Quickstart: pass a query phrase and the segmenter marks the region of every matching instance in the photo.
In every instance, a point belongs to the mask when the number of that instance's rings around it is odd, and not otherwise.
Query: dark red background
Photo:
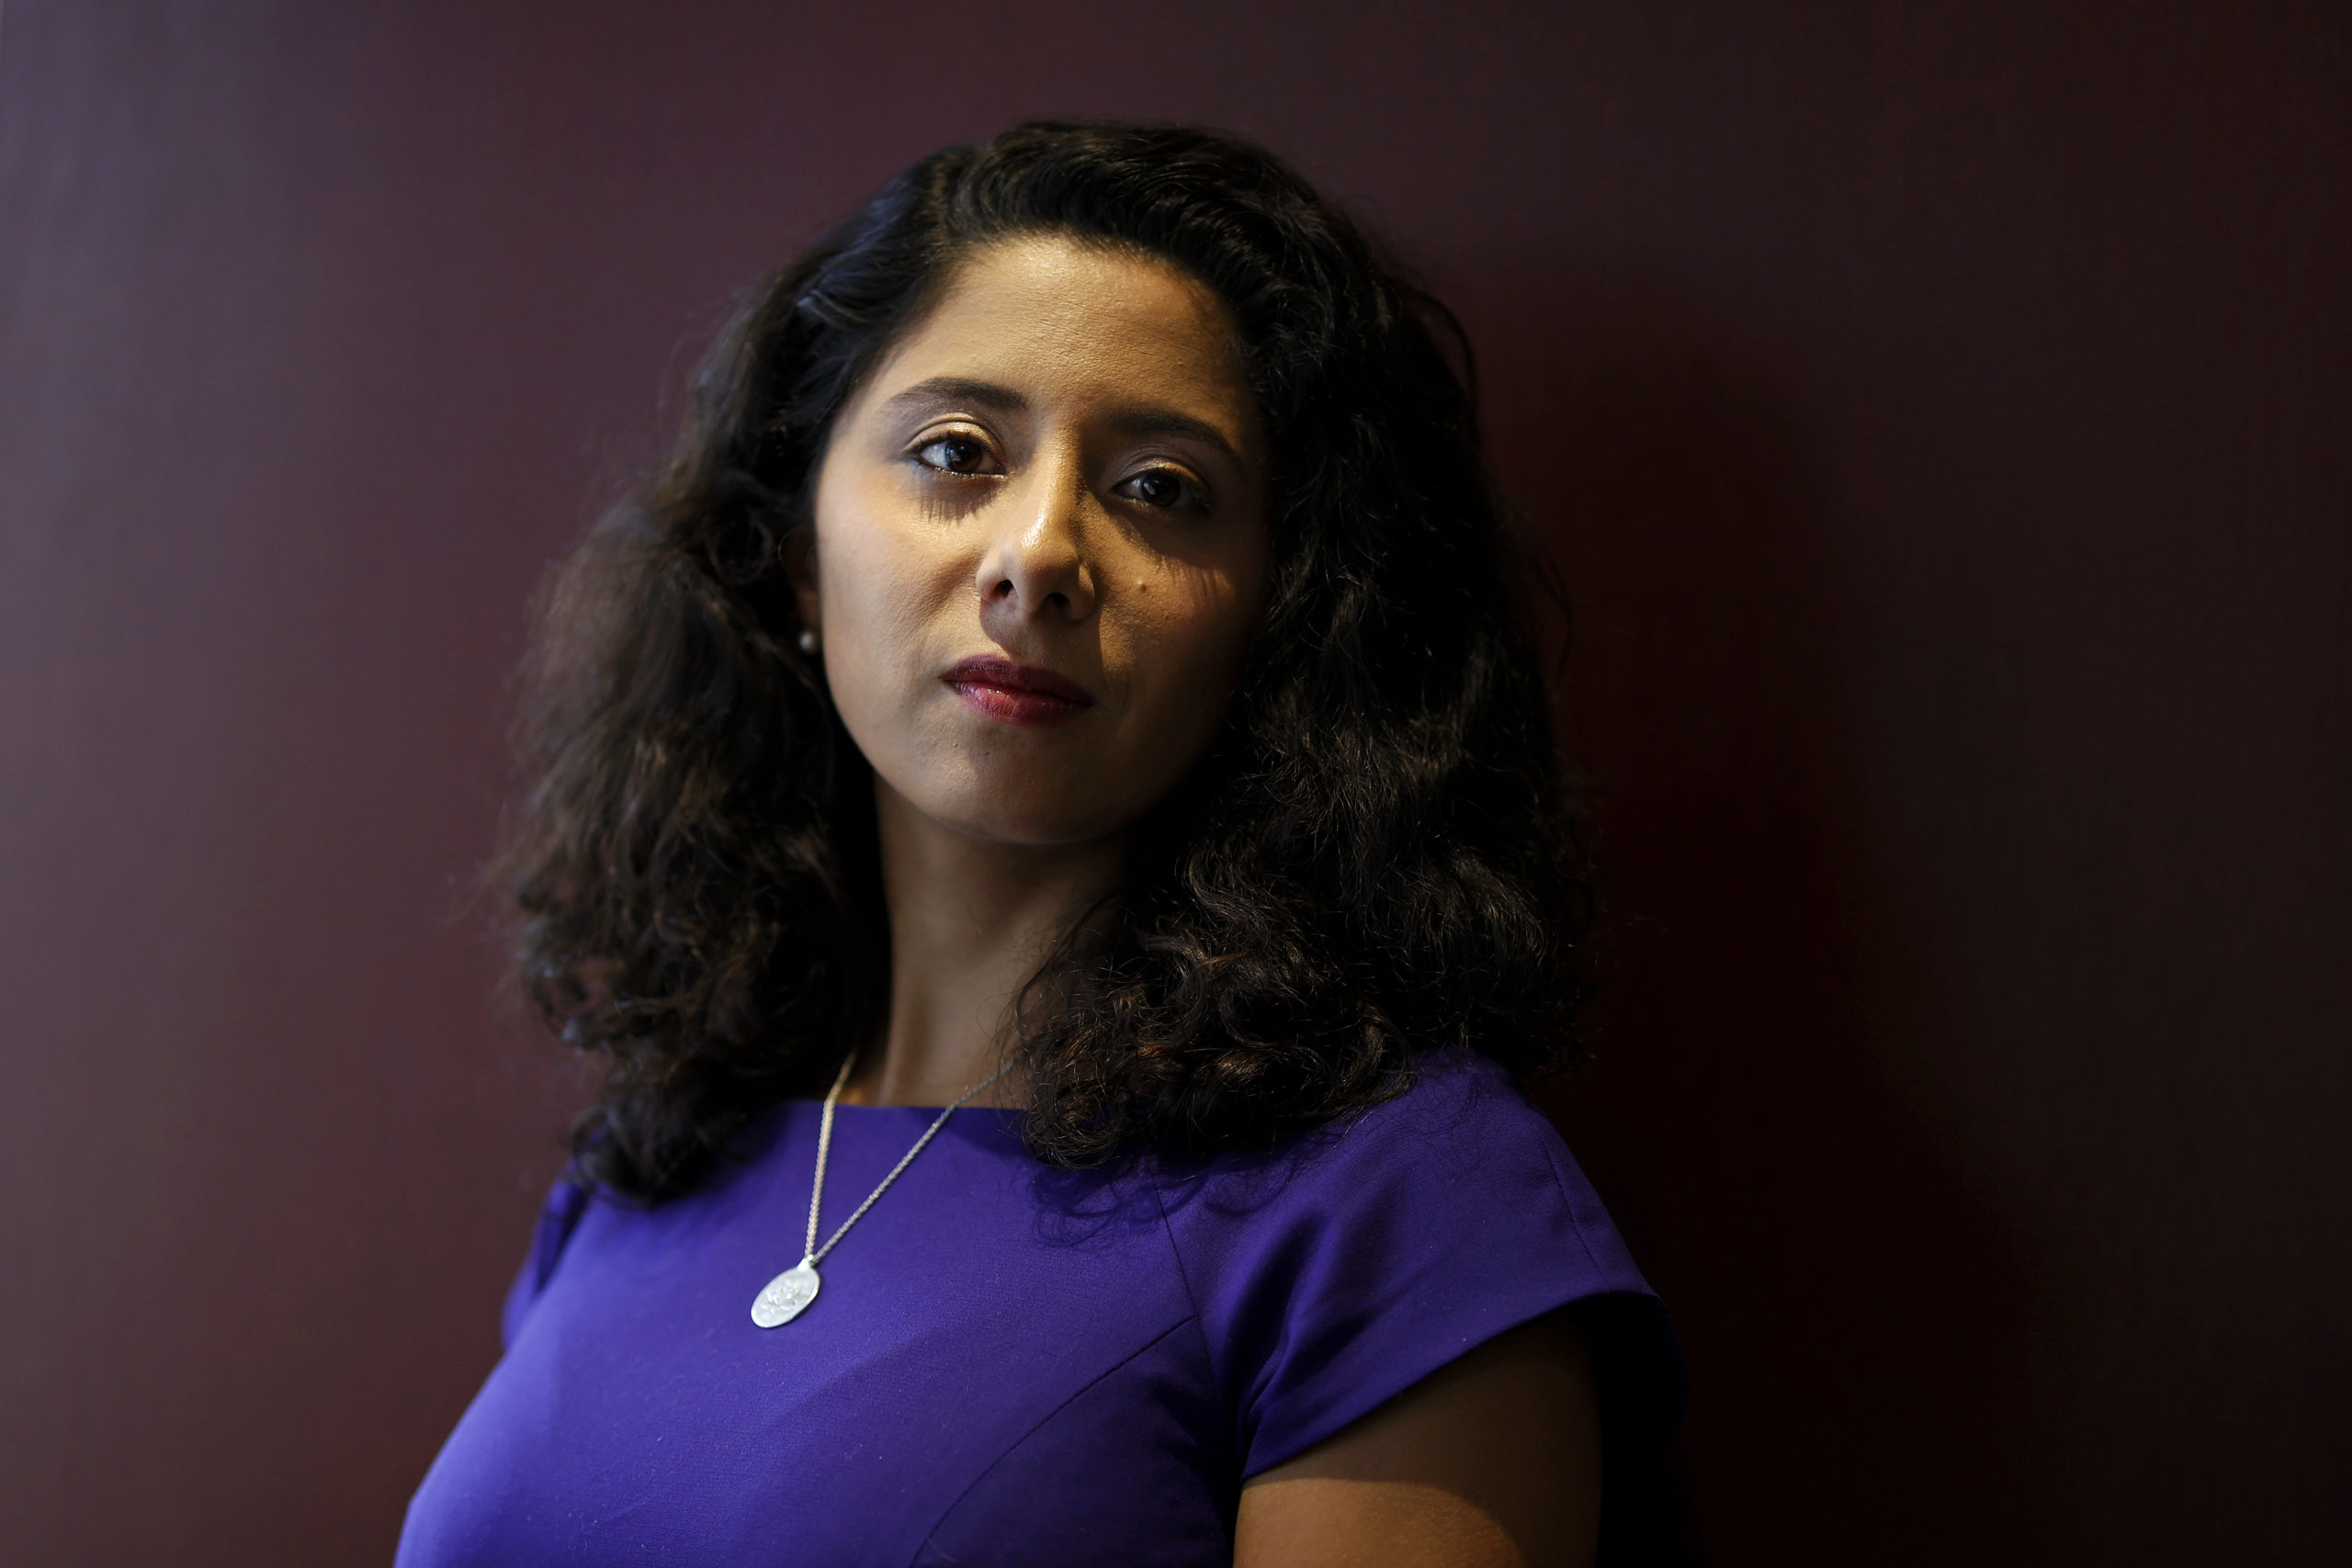
[[[2352,1549],[2352,1337],[2345,1328],[2352,1195],[2352,9],[2341,4],[786,6],[8,3],[0,28],[0,1551],[11,1563],[363,1563],[387,1557],[406,1496],[494,1354],[492,1319],[573,1090],[550,1053],[494,1015],[492,959],[466,892],[501,799],[504,685],[536,574],[662,432],[678,376],[729,294],[914,154],[1044,111],[1205,119],[1264,136],[1386,230],[1462,309],[1483,355],[1496,459],[1565,568],[1579,614],[1566,711],[1596,796],[1612,917],[1592,1066],[1562,1116],[1678,1315],[1694,1372],[1689,1463],[1710,1552],[1721,1563],[2319,1563]]]

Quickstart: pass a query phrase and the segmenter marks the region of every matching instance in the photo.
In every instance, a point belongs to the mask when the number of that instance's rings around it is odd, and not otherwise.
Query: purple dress
[[[1101,1177],[1052,1171],[1023,1153],[1012,1112],[963,1110],[821,1264],[822,1292],[800,1318],[770,1331],[751,1321],[753,1295],[800,1256],[820,1108],[790,1101],[755,1129],[755,1156],[697,1194],[649,1210],[557,1187],[506,1309],[506,1352],[447,1442],[409,1508],[398,1568],[529,1568],[540,1564],[1229,1564],[1240,1483],[1307,1450],[1484,1340],[1562,1305],[1594,1300],[1611,1512],[1623,1513],[1679,1410],[1679,1367],[1661,1314],[1600,1204],[1554,1130],[1493,1063],[1459,1055],[1433,1061],[1404,1095],[1274,1152]],[[873,1188],[935,1114],[921,1108],[843,1106],[833,1133],[825,1235]]]

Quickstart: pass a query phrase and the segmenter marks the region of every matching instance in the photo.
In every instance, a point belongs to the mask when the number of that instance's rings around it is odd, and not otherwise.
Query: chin
[[[999,807],[963,815],[956,818],[940,818],[945,825],[972,837],[1001,844],[1045,849],[1091,842],[1116,831],[1120,824],[1114,819],[1067,811],[1005,809]]]
[[[1117,831],[1125,822],[1116,810],[1105,810],[1104,792],[1098,790],[1023,787],[1012,781],[981,779],[937,794],[900,791],[918,810],[953,830],[991,842],[1045,848],[1090,842]]]

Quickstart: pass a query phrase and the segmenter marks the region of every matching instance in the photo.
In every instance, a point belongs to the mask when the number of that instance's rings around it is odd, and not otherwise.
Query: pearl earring
[[[814,628],[804,628],[798,634],[797,641],[799,650],[805,655],[813,657],[818,654],[820,648],[820,637]]]

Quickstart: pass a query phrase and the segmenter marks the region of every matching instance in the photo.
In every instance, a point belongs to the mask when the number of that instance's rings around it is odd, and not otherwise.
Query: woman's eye
[[[1192,488],[1181,476],[1167,470],[1149,470],[1129,479],[1121,487],[1137,500],[1156,508],[1171,508],[1184,503]]]
[[[979,472],[989,457],[987,449],[979,441],[965,435],[948,435],[936,438],[919,446],[914,454],[918,460],[932,468],[949,473],[968,475]]]

